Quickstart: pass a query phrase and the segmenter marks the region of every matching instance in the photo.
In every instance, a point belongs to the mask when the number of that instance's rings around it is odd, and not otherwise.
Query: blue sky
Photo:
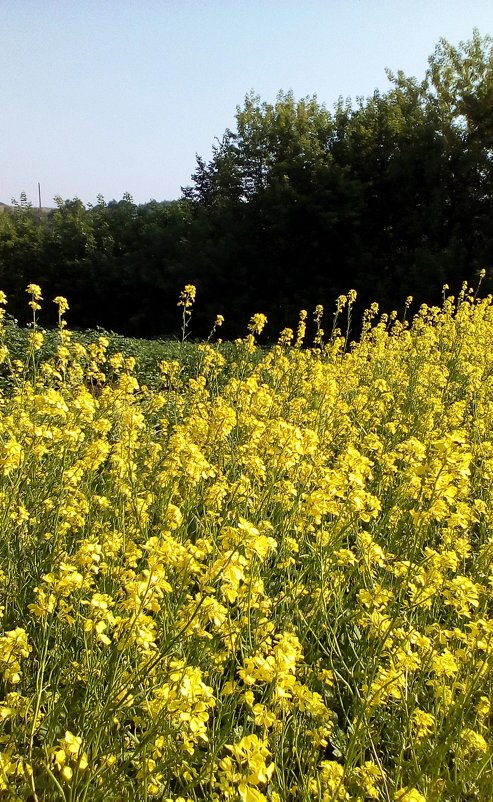
[[[129,191],[137,202],[178,198],[181,186],[189,184],[197,153],[209,159],[213,140],[234,124],[235,106],[242,105],[245,94],[253,89],[263,100],[272,101],[279,90],[292,90],[297,98],[315,94],[330,109],[340,95],[353,98],[388,88],[385,66],[422,78],[437,41],[442,36],[455,44],[471,37],[474,26],[483,34],[493,34],[493,0],[198,0],[0,0],[0,201],[9,202],[23,191],[37,203],[37,183],[41,184],[43,205],[51,205],[55,194],[94,203],[99,192],[109,200]]]

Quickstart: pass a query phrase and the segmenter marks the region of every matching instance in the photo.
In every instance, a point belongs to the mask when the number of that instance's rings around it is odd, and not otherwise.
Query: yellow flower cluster
[[[493,799],[492,689],[493,685],[493,303],[463,290],[459,299],[445,298],[443,307],[423,307],[411,323],[379,314],[375,305],[364,317],[362,339],[352,345],[336,328],[325,345],[321,306],[315,308],[315,347],[305,347],[310,319],[303,309],[296,332],[284,330],[277,345],[260,353],[255,338],[267,324],[264,314],[253,315],[245,338],[225,347],[208,342],[194,347],[194,362],[163,358],[157,384],[139,382],[134,359],[114,350],[107,336],[85,346],[65,327],[66,299],[56,298],[60,319],[55,350],[49,355],[36,320],[43,296],[38,285],[29,285],[34,321],[23,361],[10,356],[6,327],[0,330],[0,798],[8,800],[219,802],[457,802]],[[196,295],[191,284],[182,292],[183,338]],[[336,315],[353,308],[355,293],[338,299]]]

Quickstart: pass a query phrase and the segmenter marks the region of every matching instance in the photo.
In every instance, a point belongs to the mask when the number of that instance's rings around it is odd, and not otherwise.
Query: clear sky
[[[189,184],[197,153],[209,159],[213,140],[234,124],[235,107],[242,104],[246,93],[253,89],[263,100],[273,101],[278,91],[292,89],[296,98],[314,94],[331,109],[340,95],[353,98],[388,88],[385,67],[423,78],[429,57],[441,36],[456,44],[471,37],[474,26],[483,34],[493,34],[493,0],[0,0],[0,201],[9,202],[23,191],[37,204],[37,185],[40,181],[43,205],[52,205],[55,194],[94,203],[99,192],[109,201],[128,191],[137,202],[178,198],[181,186]]]

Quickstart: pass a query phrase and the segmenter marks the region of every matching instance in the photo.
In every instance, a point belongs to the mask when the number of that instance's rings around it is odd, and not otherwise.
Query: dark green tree
[[[400,307],[409,293],[419,300],[439,300],[443,282],[459,285],[493,260],[491,231],[492,177],[492,98],[493,72],[491,40],[476,33],[471,41],[456,48],[441,40],[422,81],[389,72],[391,89],[351,103],[340,100],[331,113],[313,97],[296,101],[291,93],[280,93],[272,105],[251,94],[237,110],[235,130],[228,130],[215,147],[209,164],[199,157],[191,185],[183,193],[193,203],[198,280],[221,301],[229,295],[243,309],[262,308],[273,319],[275,327],[291,322],[298,306],[331,302],[335,295],[354,285],[367,303],[377,298],[385,307]]]
[[[236,112],[235,126],[216,142],[209,162],[199,157],[192,181],[179,201],[136,204],[130,196],[86,207],[79,199],[56,199],[56,209],[43,216],[23,196],[0,214],[0,287],[10,295],[10,311],[22,320],[26,312],[25,286],[32,281],[40,284],[47,299],[62,293],[71,303],[70,324],[81,327],[98,325],[133,335],[152,336],[177,332],[176,299],[184,284],[195,283],[199,291],[192,334],[207,335],[217,312],[226,316],[224,336],[241,335],[252,312],[263,311],[269,316],[271,337],[286,325],[295,326],[299,308],[313,308],[318,302],[330,307],[337,295],[355,287],[363,304],[378,300],[384,309],[401,308],[409,293],[418,301],[439,302],[445,281],[457,292],[462,282],[493,264],[493,40],[475,31],[470,41],[454,46],[440,39],[422,80],[389,72],[390,88],[354,102],[339,100],[331,111],[314,96],[296,100],[291,92],[281,92],[271,104],[250,93]],[[54,321],[54,317],[44,310],[45,324]]]
[[[38,212],[27,199],[25,193],[22,193],[19,201],[12,199],[11,206],[6,208],[0,215],[0,289],[7,293],[9,300],[8,312],[24,323],[31,317],[26,302],[25,288],[29,282],[38,282],[46,272],[46,227]]]

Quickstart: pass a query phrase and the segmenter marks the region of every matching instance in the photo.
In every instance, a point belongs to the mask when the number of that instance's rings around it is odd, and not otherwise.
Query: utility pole
[[[42,204],[41,206],[41,195],[40,182],[38,182],[38,191],[39,205],[39,209],[41,213]]]

